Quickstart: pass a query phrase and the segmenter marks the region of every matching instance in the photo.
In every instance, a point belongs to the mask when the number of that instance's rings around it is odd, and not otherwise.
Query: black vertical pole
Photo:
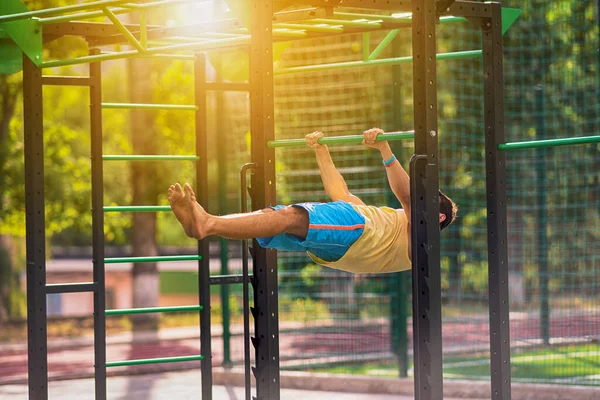
[[[89,64],[89,70],[91,83],[90,90],[90,113],[91,147],[92,200],[93,279],[95,284],[94,299],[94,355],[95,387],[96,399],[106,399],[107,395],[106,380],[106,362],[105,279],[104,252],[104,225],[103,202],[103,172],[102,149],[102,113],[101,62]],[[100,49],[91,49],[90,55],[100,54]]]
[[[538,275],[540,290],[540,334],[544,344],[548,346],[550,337],[550,323],[548,275],[548,236],[547,225],[548,221],[547,214],[547,199],[546,186],[547,182],[546,171],[546,158],[549,150],[545,148],[538,148],[536,151],[536,171],[538,188],[537,193],[538,216],[537,220],[538,226]],[[542,140],[546,138],[546,132],[544,98],[544,87],[540,86],[536,88],[536,140]]]
[[[498,150],[498,145],[505,143],[504,122],[503,54],[501,7],[500,3],[491,3],[491,18],[483,24],[484,101],[487,191],[488,259],[488,278],[490,325],[490,346],[492,399],[508,400],[511,396],[510,385],[510,343],[508,285],[508,270],[506,192],[506,170],[504,153]]]
[[[414,379],[415,399],[441,399],[443,391],[442,376],[441,301],[440,253],[438,156],[437,95],[436,59],[436,27],[437,17],[435,0],[413,0],[413,64],[415,155],[411,161],[411,205],[413,282]]]
[[[26,211],[27,311],[28,333],[28,372],[29,400],[48,399],[47,323],[46,295],[45,222],[44,187],[43,109],[42,80],[41,70],[24,55],[23,60],[24,131],[25,171]]]
[[[197,200],[203,207],[208,208],[208,164],[207,131],[206,84],[206,57],[204,53],[196,54],[194,65],[195,93],[195,104],[197,108],[195,116],[196,150],[196,154],[199,158],[196,165],[196,174]],[[198,263],[199,271],[199,304],[203,307],[200,313],[200,330],[201,354],[204,358],[201,362],[202,388],[202,400],[212,400],[212,362],[211,339],[211,308],[210,299],[209,240],[204,238],[198,242],[198,251],[202,258]]]
[[[391,304],[390,308],[391,318],[391,345],[392,351],[395,355],[398,362],[398,367],[399,377],[408,377],[408,335],[407,328],[408,306],[408,282],[409,272],[405,271],[393,274],[393,278],[390,283],[391,287]],[[402,90],[403,74],[402,66],[398,65],[392,66],[393,83],[393,130],[399,130],[404,123]],[[400,207],[399,201],[388,187],[387,191],[388,205],[395,208]],[[397,157],[403,158],[405,151],[403,150],[401,142],[391,142],[392,148]],[[392,47],[393,57],[399,57],[401,53],[401,42],[397,39],[392,42]]]
[[[216,148],[218,183],[219,215],[228,214],[227,203],[227,138],[224,137],[217,141]],[[229,297],[229,285],[225,284],[220,286],[221,296],[222,319],[223,361],[223,367],[228,368],[232,366],[230,346],[231,339]],[[215,102],[216,126],[220,126],[227,116],[225,100],[225,95],[223,91],[217,91],[215,94],[216,100]],[[229,274],[228,261],[229,263],[229,239],[225,238],[220,238],[220,256],[221,268],[220,273],[225,276]],[[222,60],[219,58],[214,65],[216,70],[221,70]],[[221,78],[217,75],[217,82],[222,82]]]
[[[273,10],[273,0],[251,2],[251,23],[250,74],[251,94],[250,99],[252,140],[251,144],[252,160],[257,166],[252,178],[252,208],[256,210],[274,204],[276,199],[275,180],[275,165],[274,150],[266,146],[267,141],[274,139],[274,91],[272,50],[273,46],[272,26]],[[253,341],[256,351],[256,367],[255,371],[257,400],[276,400],[280,399],[279,364],[278,295],[277,268],[277,258],[275,250],[262,249],[254,239],[254,260],[255,332],[256,336]]]

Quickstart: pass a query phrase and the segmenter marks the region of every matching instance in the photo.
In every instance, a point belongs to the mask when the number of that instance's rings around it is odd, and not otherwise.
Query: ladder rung
[[[161,161],[172,161],[193,160],[197,160],[200,158],[198,156],[190,155],[103,155],[102,159],[106,161],[135,161],[146,160],[150,161],[154,160]]]
[[[243,275],[215,275],[210,277],[210,283],[211,285],[216,284],[232,284],[243,283]]]
[[[194,361],[203,360],[204,356],[199,355],[197,356],[189,356],[169,357],[148,359],[126,360],[122,361],[108,362],[106,363],[106,367],[115,367],[124,366],[139,365],[161,363],[183,362],[190,361]]]
[[[96,283],[92,282],[84,282],[80,283],[76,283],[54,284],[46,284],[46,293],[50,294],[57,293],[69,293],[90,292],[94,292],[96,289]]]
[[[193,306],[183,306],[161,307],[140,308],[124,309],[118,309],[106,310],[106,315],[121,315],[142,314],[151,313],[174,312],[178,312],[199,311],[204,308],[200,305]]]
[[[165,104],[147,104],[125,103],[102,103],[102,108],[107,109],[139,109],[162,110],[176,110],[191,111],[195,111],[199,108],[194,105],[187,105]]]
[[[198,255],[181,255],[179,256],[162,256],[140,257],[129,257],[109,258],[105,258],[104,261],[106,264],[127,263],[157,262],[176,261],[197,261],[202,260],[202,256]]]
[[[110,212],[154,212],[171,211],[171,206],[104,206],[103,209],[105,213]]]
[[[42,77],[42,84],[46,85],[63,86],[92,86],[92,81],[89,77],[67,76],[55,76],[47,75]]]

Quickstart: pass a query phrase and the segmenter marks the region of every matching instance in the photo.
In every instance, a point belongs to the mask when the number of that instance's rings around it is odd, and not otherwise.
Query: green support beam
[[[102,158],[105,161],[188,161],[186,160],[193,161],[200,159],[198,156],[190,155],[103,155]]]
[[[390,31],[373,51],[367,58],[366,61],[371,61],[376,59],[383,51],[393,40],[397,35],[399,32],[398,28]]]
[[[335,34],[336,33],[344,33],[343,27],[332,26],[322,25],[302,24],[296,23],[278,23],[273,25],[273,28],[299,30],[304,30],[308,32],[331,33]]]
[[[90,11],[93,10],[98,10],[106,7],[117,6],[127,3],[136,3],[144,0],[103,0],[94,2],[73,5],[39,10],[14,13],[0,16],[0,23],[21,20],[37,17],[45,17],[66,14],[64,13],[75,12],[86,10]],[[14,3],[14,0],[2,0],[2,3]]]
[[[325,137],[318,139],[318,144],[360,144],[363,140],[363,135],[349,135],[345,136]],[[409,131],[405,132],[395,132],[380,134],[377,136],[376,141],[389,141],[414,139],[414,131]],[[307,146],[305,139],[288,139],[284,140],[269,141],[266,145],[270,148],[291,147]]]
[[[344,68],[350,68],[371,66],[378,65],[394,65],[412,62],[413,58],[412,56],[391,58],[367,61],[354,61],[335,63],[283,68],[277,69],[275,73],[277,75],[312,72],[317,72],[326,71]],[[478,58],[482,56],[482,50],[468,50],[470,51],[465,51],[437,54],[437,61]]]
[[[349,28],[360,28],[377,29],[381,28],[381,24],[379,22],[371,21],[362,21],[344,20],[324,18],[316,18],[309,21],[313,23],[324,24],[335,26],[341,26]]]
[[[135,263],[156,262],[179,261],[197,261],[202,260],[202,256],[198,255],[184,255],[180,256],[162,256],[140,257],[129,257],[109,258],[105,258],[104,261],[106,264],[127,263]]]
[[[145,314],[150,313],[189,312],[192,311],[199,311],[204,308],[200,305],[194,305],[192,306],[183,306],[161,307],[138,308],[126,309],[118,309],[106,310],[105,312],[107,316],[122,315]]]
[[[513,142],[499,145],[498,149],[502,151],[507,151],[538,148],[563,146],[589,144],[596,143],[600,143],[600,135],[596,136],[592,136],[568,138],[552,139],[532,141],[522,142]]]
[[[131,45],[132,45],[141,53],[145,52],[146,49],[136,38],[124,25],[118,18],[115,14],[111,12],[109,8],[103,8],[102,11],[106,16],[113,24],[123,35]],[[146,28],[145,24],[141,31],[142,36],[146,35]]]
[[[143,365],[147,364],[168,363],[179,362],[196,361],[203,360],[205,357],[198,355],[200,356],[188,356],[170,357],[147,359],[129,360],[109,362],[106,363],[106,367],[119,367],[124,366]]]
[[[102,208],[105,213],[118,212],[162,212],[171,211],[171,206],[106,206]]]
[[[241,35],[238,37],[230,38],[226,38],[210,41],[202,41],[195,43],[188,43],[150,48],[142,53],[136,50],[125,51],[116,53],[85,56],[78,58],[45,62],[41,64],[41,68],[53,68],[62,66],[82,64],[120,59],[124,59],[142,57],[148,57],[159,53],[163,53],[192,50],[204,51],[213,50],[246,45],[250,43],[250,37],[246,35]]]

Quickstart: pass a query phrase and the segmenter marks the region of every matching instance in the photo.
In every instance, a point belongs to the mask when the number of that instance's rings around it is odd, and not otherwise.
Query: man
[[[320,131],[306,135],[306,143],[314,149],[325,190],[332,201],[328,203],[301,203],[288,206],[277,206],[249,213],[218,216],[208,214],[197,202],[192,189],[187,183],[183,189],[178,183],[168,188],[168,197],[173,211],[189,237],[201,239],[211,235],[216,235],[233,239],[244,239],[255,238],[262,247],[291,251],[305,251],[318,264],[355,273],[386,273],[411,269],[410,189],[409,176],[394,156],[387,141],[376,141],[376,136],[384,131],[374,128],[364,132],[363,144],[381,152],[390,187],[403,207],[397,210],[387,207],[368,206],[360,199],[350,193],[344,179],[335,167],[327,146],[318,144],[318,139],[324,136]],[[456,216],[457,206],[440,191],[440,208],[439,221],[441,230],[451,224]]]

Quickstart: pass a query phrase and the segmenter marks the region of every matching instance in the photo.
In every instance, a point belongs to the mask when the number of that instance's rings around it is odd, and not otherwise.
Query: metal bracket
[[[438,16],[448,11],[448,10],[453,3],[455,3],[455,0],[438,0],[437,4],[436,5],[436,12]]]

